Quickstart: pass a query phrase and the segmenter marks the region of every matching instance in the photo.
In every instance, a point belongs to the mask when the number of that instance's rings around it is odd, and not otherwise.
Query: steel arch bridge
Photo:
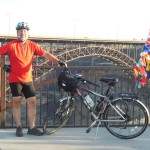
[[[71,61],[80,57],[93,56],[98,56],[106,58],[118,65],[121,66],[131,67],[136,63],[134,59],[131,58],[127,55],[115,49],[107,47],[101,46],[89,46],[91,47],[87,46],[89,47],[83,47],[75,49],[69,50],[71,51],[64,52],[61,54],[56,57],[58,57],[63,60],[68,61],[66,62]]]
[[[69,62],[82,57],[93,56],[98,56],[106,59],[112,62],[118,66],[123,67],[131,67],[131,69],[136,62],[133,58],[130,57],[126,54],[111,47],[103,46],[87,46],[85,47],[78,47],[78,48],[65,51],[62,52],[58,55],[56,55],[58,58],[67,62]],[[42,77],[46,75],[47,75],[48,72],[53,70],[54,69],[50,69],[50,70],[42,73],[42,74],[41,76],[41,73],[39,77],[36,77],[36,82],[42,76]],[[49,61],[45,61],[45,62],[40,65],[40,66],[45,65],[50,66]],[[41,71],[41,69],[38,70]],[[130,74],[129,72],[128,74]]]

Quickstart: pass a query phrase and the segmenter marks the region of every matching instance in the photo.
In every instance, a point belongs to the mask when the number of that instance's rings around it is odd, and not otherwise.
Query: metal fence
[[[119,81],[117,85],[116,84],[116,89],[118,92],[122,92],[133,93],[135,88],[134,78],[127,73],[132,72],[132,68],[119,67],[113,66],[108,66],[102,67],[98,66],[94,67],[88,66],[70,66],[69,69],[70,69],[72,73],[80,73],[84,76],[83,77],[95,83],[99,84],[101,88],[98,88],[91,86],[92,90],[98,91],[103,94],[106,89],[106,87],[104,84],[100,83],[99,78],[102,77],[118,77]],[[57,103],[59,98],[60,98],[62,93],[59,90],[57,83],[57,77],[60,71],[60,67],[55,67],[50,69],[46,75],[47,76],[42,76],[37,80],[33,83],[35,83],[37,102],[37,103],[36,125],[42,128],[44,118],[45,118],[47,114],[49,109],[56,106]],[[76,109],[70,120],[67,124],[66,126],[80,127],[87,126],[91,123],[91,119],[90,114],[86,109],[84,105],[77,98],[76,103]],[[1,127],[15,127],[15,123],[13,119],[11,107],[11,103],[7,102],[5,106],[7,107],[6,111],[1,111],[1,115],[0,117],[1,123]],[[140,99],[148,108],[150,111],[150,105],[149,101],[150,97],[149,92],[149,86],[147,85],[146,87],[142,88],[139,92],[139,97]],[[27,110],[26,101],[24,97],[23,100],[21,108],[21,113],[22,125],[25,127],[29,126],[28,125]],[[11,93],[9,89],[9,87],[6,81],[6,86],[3,88],[7,89],[5,95],[4,93],[5,99],[5,101],[11,99]],[[92,97],[95,102],[96,102],[97,98],[98,97]],[[49,69],[46,67],[42,66],[43,69]],[[35,70],[38,69],[38,66],[33,69]],[[33,76],[35,73],[35,71],[33,71]],[[4,102],[1,101],[2,106]]]

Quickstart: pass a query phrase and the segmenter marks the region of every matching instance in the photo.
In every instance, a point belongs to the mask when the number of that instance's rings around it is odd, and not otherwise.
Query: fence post
[[[0,63],[1,69],[1,120],[0,118],[1,122],[1,127],[5,127],[6,112],[6,108],[5,93],[6,82],[5,79],[5,72],[2,68],[3,64],[4,66],[5,60],[5,56],[1,56],[1,65]]]

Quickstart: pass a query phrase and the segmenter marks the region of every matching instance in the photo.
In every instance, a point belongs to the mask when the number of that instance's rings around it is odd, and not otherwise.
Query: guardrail
[[[90,80],[96,83],[99,83],[101,87],[100,92],[104,92],[105,90],[105,86],[99,82],[99,78],[102,77],[117,77],[119,78],[119,82],[116,87],[116,90],[118,90],[121,92],[126,92],[133,93],[133,92],[135,85],[133,77],[129,78],[129,72],[132,73],[132,68],[127,67],[107,66],[73,66],[69,66],[70,70],[74,73],[82,73],[83,76],[89,80]],[[48,110],[50,107],[55,107],[56,104],[62,93],[59,90],[57,83],[57,77],[60,71],[60,67],[53,67],[47,74],[47,75],[43,77],[41,76],[35,83],[37,101],[37,105],[36,124],[37,126],[41,127],[43,123],[43,120],[47,114]],[[12,102],[7,100],[11,100],[11,93],[9,88],[6,92],[6,87],[8,87],[8,83],[6,81],[7,77],[6,73],[2,70],[1,71],[1,102],[0,100],[1,107],[0,105],[1,111],[0,115],[1,127],[4,128],[9,128],[15,127],[15,125],[12,114],[11,110],[11,106]],[[78,101],[77,104],[78,105],[76,111],[67,125],[68,126],[80,127],[87,126],[91,123],[91,120],[90,115],[84,107],[80,101]],[[145,86],[147,87],[142,88],[139,93],[140,99],[148,108],[150,111],[150,96],[148,91],[150,90],[149,86]],[[22,109],[21,107],[22,124],[24,127],[28,127],[27,109],[26,105],[26,101],[23,97]],[[95,102],[98,99],[95,97],[92,98]],[[98,89],[94,87],[90,87],[95,90],[100,90]],[[40,66],[41,69],[41,67],[47,69],[47,67],[45,66]],[[34,69],[38,68],[38,66],[34,66]],[[33,74],[34,76],[34,72],[33,70]]]

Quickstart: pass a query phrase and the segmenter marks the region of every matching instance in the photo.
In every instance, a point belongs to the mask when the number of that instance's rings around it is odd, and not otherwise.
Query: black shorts
[[[36,96],[35,95],[35,91],[34,87],[33,82],[28,82],[22,83],[18,82],[14,82],[9,84],[11,89],[12,97],[23,96],[24,95],[26,99],[32,97]]]

